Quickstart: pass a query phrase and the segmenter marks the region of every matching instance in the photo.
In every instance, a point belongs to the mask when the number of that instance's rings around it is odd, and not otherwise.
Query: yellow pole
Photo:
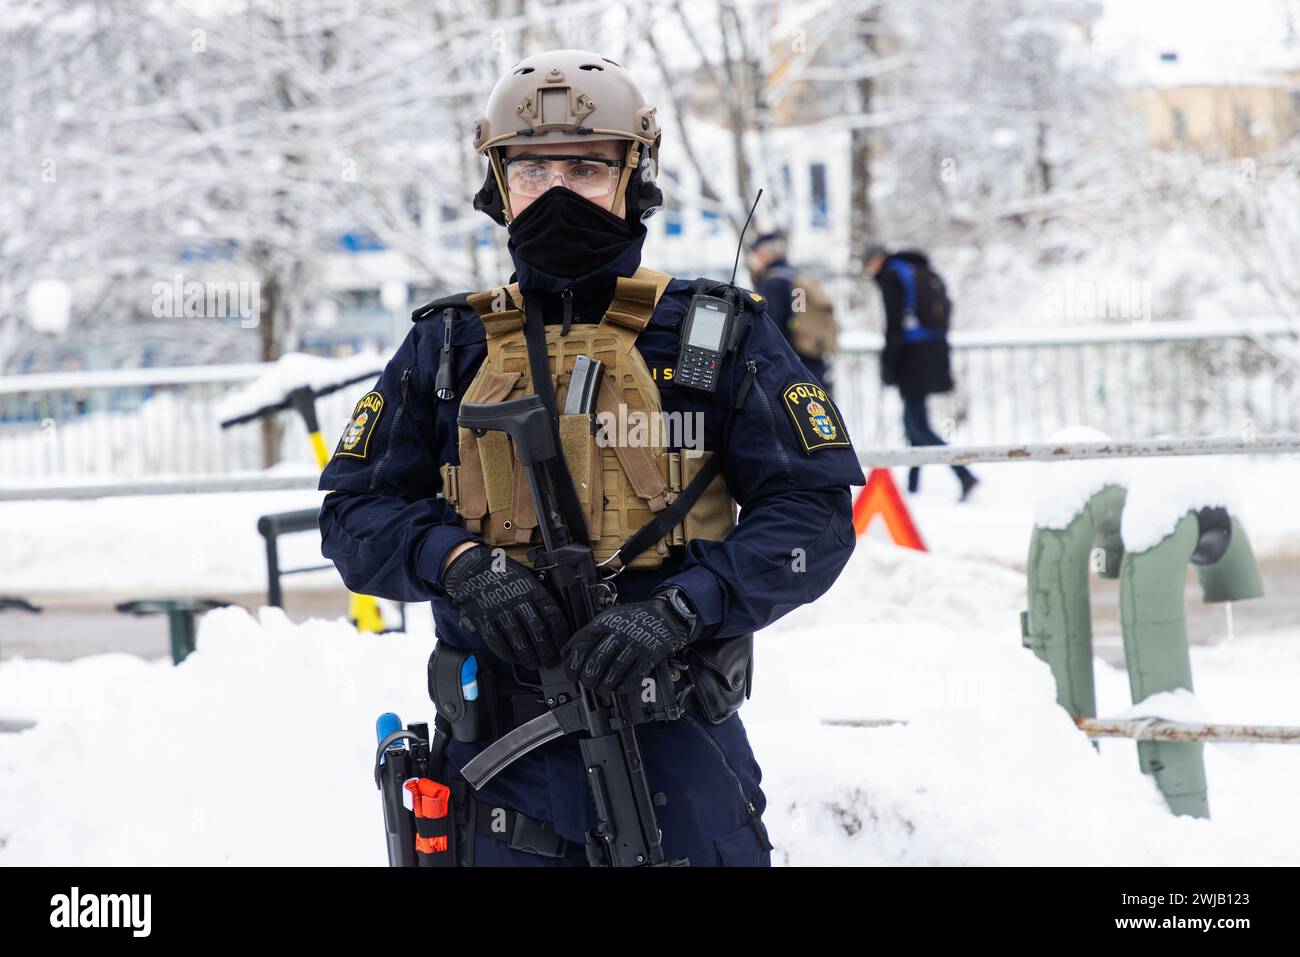
[[[329,452],[320,431],[312,431],[309,435],[319,468],[323,470],[328,463],[330,456]]]

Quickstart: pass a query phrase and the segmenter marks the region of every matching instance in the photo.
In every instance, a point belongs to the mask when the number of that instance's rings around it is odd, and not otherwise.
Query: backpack
[[[904,289],[905,312],[915,316],[921,327],[936,336],[946,335],[949,329],[952,306],[942,278],[930,266],[925,256],[904,253],[890,258],[888,264],[900,278]]]
[[[795,352],[802,358],[827,359],[837,352],[837,329],[832,302],[821,283],[809,276],[798,273],[788,267],[779,268],[782,276],[788,279],[796,290],[802,292],[802,310],[793,310],[789,319],[790,341]]]

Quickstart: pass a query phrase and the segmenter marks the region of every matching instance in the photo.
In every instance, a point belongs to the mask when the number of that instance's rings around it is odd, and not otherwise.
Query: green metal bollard
[[[1172,533],[1147,550],[1126,554],[1121,567],[1121,619],[1132,699],[1135,703],[1159,692],[1193,688],[1184,609],[1184,589],[1188,562],[1196,564],[1206,602],[1240,599],[1262,596],[1262,582],[1244,528],[1222,508],[1205,508],[1182,516]],[[1140,769],[1154,776],[1171,809],[1177,814],[1208,818],[1209,812],[1202,743],[1137,742]]]
[[[1203,592],[1204,602],[1211,603],[1257,598],[1263,596],[1263,585],[1261,575],[1245,530],[1234,516],[1231,520],[1231,535],[1227,550],[1221,558],[1209,565],[1197,565],[1196,570]]]
[[[1119,532],[1120,519],[1126,496],[1125,488],[1109,483],[1090,497],[1087,504],[1065,529],[1035,527],[1032,534],[1028,562],[1028,585],[1029,607],[1022,617],[1023,643],[1051,668],[1057,690],[1057,702],[1073,717],[1096,717],[1089,574],[1091,570],[1106,578],[1118,578],[1123,550]]]
[[[228,605],[230,603],[209,599],[186,599],[148,599],[123,602],[115,606],[118,612],[137,615],[164,614],[168,616],[169,632],[173,662],[179,665],[196,647],[196,628],[195,617],[197,613]]]

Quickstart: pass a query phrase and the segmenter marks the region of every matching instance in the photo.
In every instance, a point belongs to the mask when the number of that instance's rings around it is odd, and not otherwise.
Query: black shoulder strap
[[[618,560],[620,568],[625,567],[639,554],[669,533],[687,514],[721,470],[726,446],[736,414],[741,409],[755,378],[755,368],[750,364],[738,390],[724,427],[721,446],[669,506],[660,512],[622,544],[613,557]]]
[[[525,299],[525,316],[524,331],[533,392],[540,398],[548,412],[548,422],[553,434],[554,448],[563,449],[559,434],[555,395],[552,384],[540,295]],[[590,534],[577,492],[563,454],[556,454],[554,465],[559,502],[571,539],[579,544],[590,546]],[[546,521],[543,516],[538,516],[538,522]]]

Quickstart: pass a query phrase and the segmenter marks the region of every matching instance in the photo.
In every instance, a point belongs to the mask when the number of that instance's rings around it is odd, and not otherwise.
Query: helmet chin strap
[[[626,219],[626,192],[635,170],[639,163],[639,143],[635,140],[629,140],[625,153],[624,164],[621,171],[611,210],[615,215]]]
[[[497,184],[497,188],[501,198],[501,206],[504,219],[504,225],[508,226],[513,221],[513,215],[510,205],[510,196],[503,171],[498,148],[493,148],[488,151],[491,168]]]

